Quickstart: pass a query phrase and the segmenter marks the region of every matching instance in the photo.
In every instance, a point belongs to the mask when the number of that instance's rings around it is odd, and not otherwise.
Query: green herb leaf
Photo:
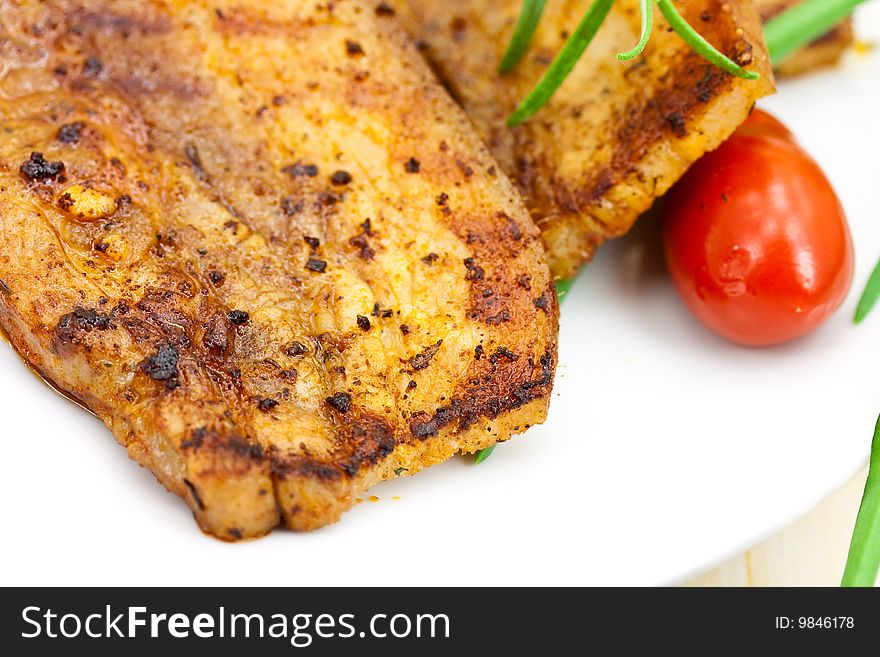
[[[866,318],[880,297],[880,262],[878,262],[870,277],[858,304],[853,323],[858,324]]]
[[[475,455],[474,463],[479,464],[486,460],[492,453],[497,445],[493,445],[489,447],[478,451],[477,451]]]
[[[595,35],[611,8],[614,0],[594,0],[579,25],[563,46],[538,83],[532,91],[519,105],[508,120],[508,126],[514,126],[520,124],[532,116],[544,106],[568,76]]]
[[[504,74],[512,70],[521,59],[527,50],[545,8],[545,0],[524,0],[522,9],[520,14],[507,50],[499,66],[499,73]]]
[[[651,36],[653,25],[653,0],[640,0],[641,18],[641,33],[640,38],[635,47],[628,51],[617,54],[617,59],[621,61],[628,61],[640,55],[644,50]]]
[[[705,59],[719,68],[735,76],[746,79],[754,80],[760,77],[756,72],[745,70],[711,45],[691,26],[684,19],[678,12],[670,0],[658,0],[658,7],[674,31],[694,50]]]
[[[880,418],[878,418],[872,445],[867,482],[854,529],[847,561],[841,584],[844,587],[871,587],[875,585],[880,567]]]
[[[576,276],[568,279],[563,279],[556,282],[556,288],[557,296],[560,303],[568,293],[572,287],[576,279]]]
[[[866,0],[806,0],[772,18],[764,27],[764,34],[772,62],[776,65],[797,49],[817,39],[850,14],[854,8]]]

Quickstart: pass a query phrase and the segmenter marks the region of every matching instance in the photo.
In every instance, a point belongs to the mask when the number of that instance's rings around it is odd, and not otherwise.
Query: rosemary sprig
[[[492,453],[497,445],[492,445],[492,446],[479,450],[475,454],[474,464],[479,464],[486,460]]]
[[[544,106],[571,72],[603,22],[610,10],[613,0],[595,0],[592,4],[576,29],[565,43],[534,89],[519,105],[507,121],[509,126],[518,125],[532,116]]]
[[[818,38],[851,13],[855,7],[867,0],[807,0],[781,13],[766,23],[764,30],[767,44],[773,62],[777,63],[802,46]]]
[[[504,74],[513,69],[520,60],[527,50],[545,8],[546,0],[524,0],[522,9],[515,27],[514,32],[507,50],[499,66],[499,73]]]
[[[522,101],[508,119],[508,126],[515,126],[530,118],[548,102],[571,72],[609,13],[613,0],[594,0],[575,32],[571,35],[530,94]],[[757,79],[759,75],[751,71],[746,71],[711,45],[684,20],[669,0],[657,0],[658,7],[672,28],[685,42],[706,60],[731,74],[748,79]],[[630,59],[642,52],[648,40],[653,19],[653,0],[642,0],[642,37],[634,49],[617,57],[621,59]]]
[[[653,27],[653,0],[640,0],[641,22],[641,29],[640,38],[635,47],[628,51],[617,55],[618,61],[628,61],[640,55],[644,50],[650,38]]]
[[[880,298],[880,262],[878,262],[870,277],[858,304],[853,323],[858,324],[865,319]]]
[[[658,7],[675,32],[695,51],[705,59],[719,68],[735,76],[754,81],[760,77],[758,73],[745,70],[711,45],[691,26],[685,20],[678,12],[670,0],[657,0]]]
[[[568,294],[574,283],[577,277],[571,277],[573,278],[558,280],[556,283],[556,288],[557,296],[560,303],[567,294]]]
[[[765,37],[773,64],[778,63],[798,48],[818,38],[852,12],[854,8],[867,0],[807,0],[781,13],[765,25]],[[577,29],[567,41],[530,94],[524,99],[508,119],[508,125],[515,126],[530,118],[546,104],[571,72],[608,14],[613,0],[594,0]],[[756,72],[745,70],[711,45],[679,14],[671,0],[656,0],[657,6],[673,30],[692,48],[706,60],[733,75],[752,80],[760,78]],[[525,0],[512,40],[501,66],[501,71],[508,72],[520,61],[531,40],[544,8],[544,2]],[[640,0],[642,18],[640,40],[632,50],[616,55],[619,60],[628,61],[642,53],[650,38],[653,19],[654,0]]]
[[[878,418],[872,444],[868,477],[852,537],[850,548],[841,586],[846,587],[874,587],[880,568],[880,418]]]

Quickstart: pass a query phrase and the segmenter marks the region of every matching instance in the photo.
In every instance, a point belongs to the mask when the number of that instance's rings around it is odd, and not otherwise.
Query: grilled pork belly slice
[[[719,146],[745,118],[756,100],[774,90],[760,23],[750,0],[686,0],[675,3],[682,15],[717,48],[742,65],[763,75],[758,82],[735,78],[709,64],[672,32],[658,11],[652,40],[642,57],[623,64],[614,55],[632,47],[638,39],[640,19],[637,0],[617,0],[590,47],[553,99],[534,119],[512,130],[504,126],[508,116],[536,83],[590,5],[590,0],[549,0],[529,52],[512,73],[501,77],[495,70],[508,44],[522,0],[394,0],[393,4],[437,71],[480,131],[504,169],[518,185],[542,233],[555,277],[571,277],[605,239],[622,235],[702,154]]]
[[[507,439],[545,419],[556,361],[558,307],[539,234],[514,188],[396,23],[359,0],[324,3],[295,1],[0,1],[0,323],[18,352],[46,379],[99,415],[133,457],[190,506],[203,530],[228,540],[259,536],[279,524],[304,531],[334,522],[371,485]]]

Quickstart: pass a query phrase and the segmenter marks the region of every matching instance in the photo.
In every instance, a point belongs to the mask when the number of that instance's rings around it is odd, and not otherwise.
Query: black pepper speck
[[[327,265],[326,261],[316,259],[312,258],[309,258],[305,265],[305,268],[311,271],[318,273],[325,273]]]
[[[163,344],[158,347],[156,354],[150,356],[144,360],[141,366],[143,372],[150,378],[159,381],[170,381],[176,378],[178,373],[179,351],[174,345]]]
[[[352,404],[352,399],[350,394],[343,392],[339,392],[328,398],[326,398],[326,403],[341,413],[345,414],[350,411]]]
[[[285,351],[286,355],[293,357],[299,356],[308,353],[308,349],[305,345],[298,341],[294,341]]]
[[[340,170],[333,173],[331,177],[331,181],[333,185],[341,186],[346,185],[352,182],[352,178],[351,174],[342,170]]]
[[[232,310],[226,315],[231,323],[237,326],[243,325],[244,323],[248,322],[250,318],[249,313],[244,311],[238,310]]]
[[[63,162],[57,161],[47,161],[41,152],[32,152],[28,160],[20,166],[20,173],[28,180],[35,180],[62,179],[65,169]]]
[[[67,144],[75,144],[79,142],[82,130],[84,126],[83,122],[73,122],[62,126],[59,130],[57,138],[60,143]]]

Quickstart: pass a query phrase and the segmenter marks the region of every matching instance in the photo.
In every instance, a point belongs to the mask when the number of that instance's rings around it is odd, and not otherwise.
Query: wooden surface
[[[843,572],[851,536],[867,474],[866,468],[859,475],[797,522],[749,550],[685,584],[687,586],[838,586]]]

